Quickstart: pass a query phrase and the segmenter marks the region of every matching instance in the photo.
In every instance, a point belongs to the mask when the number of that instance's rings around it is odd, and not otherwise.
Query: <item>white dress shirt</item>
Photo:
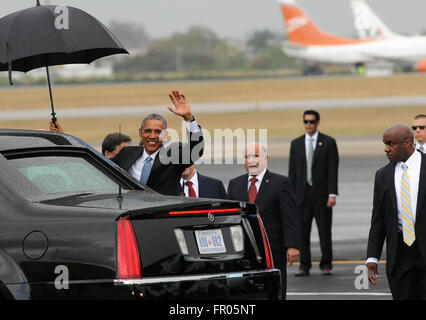
[[[417,141],[415,145],[416,149],[419,149],[422,145],[423,149],[423,153],[426,153],[426,143],[422,144],[421,144],[418,142]]]
[[[416,151],[415,151],[405,163],[407,166],[407,171],[409,178],[409,184],[411,200],[411,205],[414,221],[415,224],[416,217],[417,201],[419,183],[421,160],[421,153]],[[401,190],[401,181],[403,173],[403,162],[398,162],[395,167],[395,187],[397,202],[399,229],[402,231],[401,203],[401,198],[400,194]]]
[[[255,184],[258,193],[259,191],[259,189],[264,176],[266,172],[266,167],[259,175],[255,176],[249,175],[248,178],[248,183],[247,190],[248,190],[251,184],[250,178],[251,180],[254,177],[258,179]]]
[[[150,155],[149,156],[145,150],[144,149],[142,156],[138,159],[135,162],[130,168],[129,171],[130,174],[139,181],[141,176],[142,171],[145,163],[144,163],[146,158],[150,157],[153,159],[151,165],[153,165],[155,159],[160,149],[157,150],[157,151]]]
[[[180,183],[183,187],[184,191],[186,197],[189,197],[189,189],[187,185],[185,185],[185,183],[186,181],[190,181],[192,182],[192,186],[196,194],[197,199],[199,196],[199,187],[198,178],[198,174],[195,170],[195,173],[191,179],[190,180],[185,180],[182,178],[181,177]]]
[[[314,135],[312,137],[307,133],[305,133],[305,148],[306,160],[308,160],[309,147],[310,139],[313,139],[312,143],[313,145],[313,150],[315,151],[317,143],[319,133],[317,130]]]
[[[414,221],[415,224],[416,217],[417,203],[419,183],[420,176],[421,160],[421,152],[414,151],[413,153],[405,163],[407,166],[407,171],[409,178],[409,184],[411,201],[411,205]],[[395,171],[394,176],[396,197],[397,203],[397,211],[398,218],[399,230],[402,231],[401,201],[401,181],[403,173],[403,162],[398,162],[395,166]],[[367,259],[367,263],[371,262],[378,263],[378,259],[374,257],[370,257]]]
[[[305,149],[306,159],[308,162],[308,156],[310,139],[313,139],[312,143],[313,145],[313,150],[315,151],[319,134],[319,131],[316,131],[314,135],[312,137],[307,133],[305,133]],[[329,194],[329,197],[337,197],[337,195],[335,194]]]
[[[152,164],[153,164],[155,159],[161,148],[160,147],[157,151],[150,155],[147,154],[145,150],[144,151],[142,157],[136,160],[134,164],[130,167],[129,172],[129,173],[139,181],[141,176],[142,171],[144,164],[145,159],[149,156],[153,159]],[[194,133],[198,132],[201,130],[197,123],[195,119],[193,121],[189,122],[190,121],[185,121],[187,127],[187,131]]]

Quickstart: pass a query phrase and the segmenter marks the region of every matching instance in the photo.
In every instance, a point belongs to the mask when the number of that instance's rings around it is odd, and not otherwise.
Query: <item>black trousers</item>
[[[282,300],[286,300],[287,282],[287,275],[286,268],[287,262],[285,248],[279,248],[271,247],[272,254],[274,262],[274,267],[280,270],[281,272],[281,276],[282,296]]]
[[[390,274],[387,275],[389,286],[394,300],[426,300],[426,265],[421,256],[419,251],[417,242],[415,241],[409,248],[403,241],[402,233],[401,233],[395,265],[394,271]]]
[[[300,231],[301,235],[300,248],[300,269],[307,271],[311,268],[311,250],[310,243],[312,223],[314,217],[317,225],[321,251],[322,256],[320,262],[320,269],[332,269],[332,236],[331,232],[332,224],[332,209],[326,206],[328,200],[320,199],[312,187],[307,185],[304,201],[299,209],[300,213]]]

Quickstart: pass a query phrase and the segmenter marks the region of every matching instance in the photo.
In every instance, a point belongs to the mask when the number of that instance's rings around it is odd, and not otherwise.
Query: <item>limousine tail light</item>
[[[140,260],[138,247],[135,236],[133,228],[128,216],[119,219],[117,226],[117,279],[132,279],[141,278],[142,275],[141,270]]]
[[[273,259],[271,251],[269,242],[265,228],[259,213],[257,213],[257,217],[260,227],[262,235],[265,253],[267,269],[273,269],[274,267]]]

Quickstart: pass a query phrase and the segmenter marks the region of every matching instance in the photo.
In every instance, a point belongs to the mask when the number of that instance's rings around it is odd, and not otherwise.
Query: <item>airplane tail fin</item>
[[[383,38],[387,39],[404,37],[392,31],[391,31],[387,25],[383,21],[364,0],[351,0],[351,6],[355,24],[355,28],[358,32],[360,39],[372,39]]]
[[[371,39],[384,38],[388,39],[393,38],[404,37],[391,31],[388,27],[364,0],[351,0],[351,7],[354,19],[355,27],[361,39]]]
[[[301,45],[336,45],[358,43],[363,40],[354,39],[337,36],[322,32],[294,1],[296,0],[278,0],[284,20],[285,27],[289,42]]]

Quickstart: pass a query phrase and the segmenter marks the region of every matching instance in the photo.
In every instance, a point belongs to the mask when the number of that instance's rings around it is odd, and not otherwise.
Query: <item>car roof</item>
[[[64,134],[55,133],[47,131],[37,130],[6,129],[0,129],[0,151],[15,149],[42,147],[67,146],[73,146],[82,147],[86,146],[77,138],[70,135]]]

